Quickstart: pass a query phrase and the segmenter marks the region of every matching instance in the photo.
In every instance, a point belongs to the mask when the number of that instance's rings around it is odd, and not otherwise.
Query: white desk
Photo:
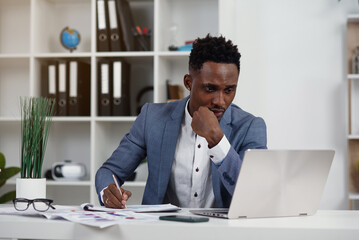
[[[316,215],[310,216],[279,218],[229,220],[212,218],[206,223],[186,223],[162,221],[147,223],[137,223],[113,226],[103,229],[96,228],[62,220],[46,220],[45,218],[35,217],[8,215],[0,215],[0,238],[43,239],[104,239],[108,240],[113,239],[119,240],[120,239],[132,240],[136,239],[147,240],[152,239],[156,240],[167,239],[175,240],[194,239],[204,239],[208,240],[229,239],[296,239],[300,240],[307,239],[347,239],[359,239],[359,211],[318,211]],[[186,210],[182,210],[179,214],[189,214]]]

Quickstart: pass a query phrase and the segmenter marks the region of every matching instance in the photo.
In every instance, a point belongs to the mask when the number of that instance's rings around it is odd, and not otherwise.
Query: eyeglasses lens
[[[47,211],[49,208],[49,204],[48,206],[47,202],[40,201],[34,200],[33,205],[35,209],[35,210],[40,211]]]
[[[26,200],[17,200],[15,203],[15,209],[16,209],[20,211],[25,211],[28,207],[28,201]]]

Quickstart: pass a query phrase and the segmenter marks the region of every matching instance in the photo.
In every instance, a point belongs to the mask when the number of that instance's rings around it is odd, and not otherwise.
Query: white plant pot
[[[16,181],[16,198],[24,198],[31,199],[42,198],[46,198],[46,178],[33,179],[29,178],[17,178]]]

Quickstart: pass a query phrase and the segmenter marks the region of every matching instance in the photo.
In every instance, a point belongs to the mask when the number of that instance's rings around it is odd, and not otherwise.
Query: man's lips
[[[210,108],[210,112],[211,111],[216,115],[214,116],[219,117],[223,115],[225,110],[223,109],[215,109],[211,108],[213,109]]]

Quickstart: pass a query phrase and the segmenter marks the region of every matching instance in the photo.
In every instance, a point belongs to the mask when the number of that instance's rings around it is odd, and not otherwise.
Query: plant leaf
[[[8,167],[10,168],[3,169],[0,173],[0,186],[4,185],[6,181],[7,180],[13,176],[20,172],[20,168],[16,167]]]
[[[51,125],[51,118],[54,113],[54,104],[52,104],[50,99],[39,97],[20,97],[21,113],[21,162],[21,178],[41,178],[41,174],[45,151],[48,138],[50,123]]]
[[[11,201],[15,198],[16,198],[16,191],[14,190],[15,191],[11,191],[5,194],[0,197],[0,204],[5,203]]]
[[[9,167],[5,169],[2,172],[2,173],[6,179],[8,179],[20,172],[20,168],[18,167]]]
[[[0,152],[0,169],[4,169],[5,167],[5,161],[6,163],[5,158],[4,154]]]

